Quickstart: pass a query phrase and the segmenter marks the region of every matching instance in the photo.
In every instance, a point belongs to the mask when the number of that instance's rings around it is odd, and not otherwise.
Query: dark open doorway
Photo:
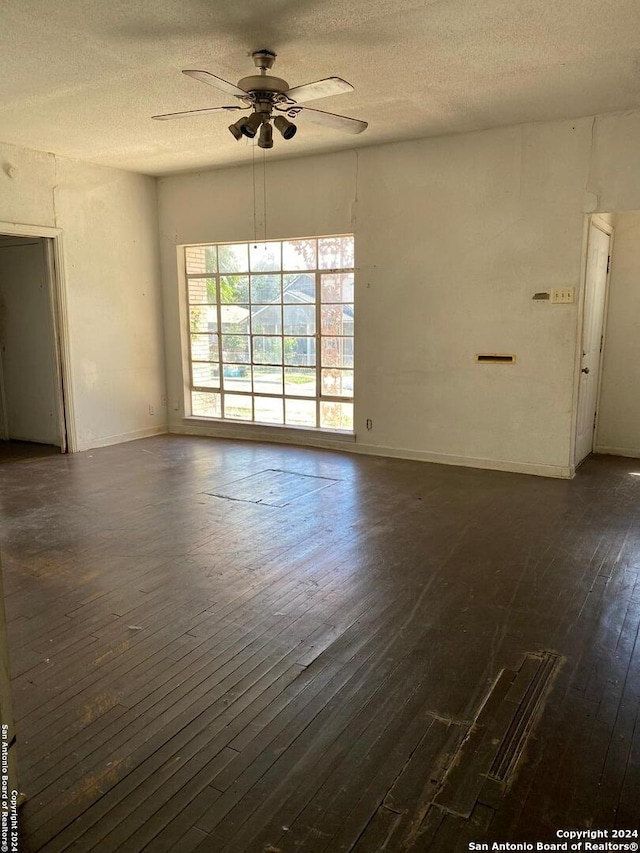
[[[44,453],[66,451],[67,442],[53,283],[50,238],[0,235],[0,461],[38,457]]]

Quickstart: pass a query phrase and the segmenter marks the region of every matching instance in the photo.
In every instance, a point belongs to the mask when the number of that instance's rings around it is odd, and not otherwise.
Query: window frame
[[[232,241],[185,244],[178,247],[178,263],[184,299],[186,322],[186,347],[183,351],[186,359],[185,413],[189,418],[227,425],[238,425],[283,430],[301,430],[343,436],[355,436],[355,265],[320,269],[319,240],[347,237],[354,241],[353,233],[339,234],[252,241]],[[224,368],[232,366],[235,362],[224,361],[223,342],[222,305],[239,303],[222,303],[220,280],[226,275],[246,276],[248,280],[247,316],[249,360],[243,363],[250,371],[251,391],[225,388]],[[255,368],[266,367],[268,363],[256,361],[253,343],[256,337],[271,337],[253,332],[253,306],[269,307],[272,303],[280,308],[280,333],[272,336],[281,340],[281,359],[277,366],[282,376],[281,393],[255,390]],[[193,359],[192,334],[198,334],[191,328],[191,309],[199,305],[211,308],[215,305],[209,302],[190,302],[190,280],[213,279],[215,283],[216,311],[217,362]],[[315,332],[311,335],[285,334],[285,307],[290,304],[284,301],[284,284],[286,275],[305,274],[314,280]],[[283,243],[313,239],[316,244],[315,268],[300,270],[284,269]],[[354,327],[350,335],[322,332],[322,307],[333,306],[352,306]],[[352,275],[354,292],[350,302],[331,302],[322,300],[322,275]],[[315,345],[315,366],[286,364],[285,345],[286,338],[313,338]],[[323,365],[323,340],[334,338],[351,341],[351,367],[339,367]],[[278,303],[252,302],[252,277],[261,274],[278,276],[280,280],[280,298]],[[286,367],[315,369],[315,395],[297,394],[286,391]],[[224,272],[219,269],[219,250],[221,246],[246,246],[249,259],[247,272]],[[278,270],[251,270],[251,246],[279,243],[280,263]],[[188,273],[187,253],[190,248],[216,247],[216,272]],[[351,404],[351,428],[322,426],[322,403]],[[351,392],[349,396],[323,393],[323,374],[324,370],[339,370],[351,373]],[[315,426],[287,422],[287,400],[315,401]],[[278,399],[282,401],[282,423],[256,419],[256,398]],[[220,416],[193,413],[192,396],[194,392],[220,395]],[[233,418],[226,415],[226,399],[227,395],[239,395],[250,401],[251,418]],[[218,364],[218,388],[195,384],[194,366],[198,364]],[[225,333],[242,336],[246,333]]]

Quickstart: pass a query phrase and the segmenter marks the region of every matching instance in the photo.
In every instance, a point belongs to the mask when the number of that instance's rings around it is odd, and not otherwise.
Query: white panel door
[[[581,371],[580,377],[576,445],[576,464],[582,461],[593,450],[595,422],[598,393],[602,341],[608,265],[610,245],[610,236],[591,223],[589,228],[586,269],[583,323]]]

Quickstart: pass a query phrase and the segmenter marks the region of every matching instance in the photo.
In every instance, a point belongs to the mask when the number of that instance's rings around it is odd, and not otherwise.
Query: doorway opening
[[[574,463],[576,467],[594,450],[597,427],[606,325],[606,319],[614,228],[614,217],[609,214],[590,216],[588,224],[585,261],[584,266],[582,310],[582,327],[580,339],[580,352],[578,382],[578,400],[575,436]]]
[[[593,453],[635,458],[640,457],[640,336],[637,331],[640,320],[640,211],[617,211],[609,217],[615,230],[615,243],[612,249],[604,323],[602,360]]]
[[[44,229],[53,235],[38,233],[39,229],[13,227],[7,234],[0,223],[0,463],[41,457],[50,453],[68,452],[72,448],[69,433],[67,374],[61,352],[64,322],[60,297],[59,270],[56,260],[60,247],[55,245],[57,235],[53,229]],[[19,233],[25,229],[32,233]]]
[[[587,224],[586,251],[584,257],[584,291],[582,311],[581,339],[576,368],[576,387],[578,391],[574,458],[576,466],[591,453],[640,458],[640,337],[637,332],[640,315],[640,211],[621,211],[613,213],[592,215]]]

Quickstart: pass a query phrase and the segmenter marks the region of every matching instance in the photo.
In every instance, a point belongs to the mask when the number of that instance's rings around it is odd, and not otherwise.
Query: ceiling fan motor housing
[[[269,75],[252,75],[242,78],[237,84],[239,88],[249,93],[253,93],[257,94],[262,92],[275,93],[285,93],[289,88],[288,82],[280,78]]]

